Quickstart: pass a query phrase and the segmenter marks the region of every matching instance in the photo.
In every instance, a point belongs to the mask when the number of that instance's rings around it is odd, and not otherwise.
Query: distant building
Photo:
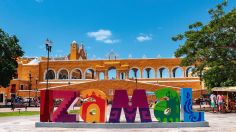
[[[178,91],[182,87],[193,88],[193,91],[197,93],[192,96],[197,97],[200,93],[196,91],[202,90],[201,83],[199,77],[194,77],[190,75],[192,67],[180,67],[181,58],[146,58],[134,59],[130,57],[129,59],[119,59],[117,54],[113,50],[107,55],[107,59],[101,60],[88,60],[86,51],[83,44],[78,45],[76,41],[73,41],[70,46],[70,52],[68,56],[50,58],[48,75],[49,83],[49,89],[61,89],[82,90],[92,88],[103,90],[107,95],[109,100],[111,100],[115,89],[126,89],[129,95],[132,95],[133,89],[142,88],[148,91],[154,91],[163,87],[172,87]],[[20,96],[25,98],[32,97],[39,97],[39,90],[46,88],[47,57],[41,57],[37,58],[19,58],[18,63],[17,76],[12,80],[8,88],[0,88],[0,104],[4,104],[5,100],[15,96]],[[30,90],[29,72],[32,75],[31,82],[32,86]],[[109,74],[112,69],[113,74]]]

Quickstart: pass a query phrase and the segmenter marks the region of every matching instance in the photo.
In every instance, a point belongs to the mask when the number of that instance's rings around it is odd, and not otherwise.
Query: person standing
[[[217,96],[218,107],[218,111],[221,111],[221,106],[223,103],[223,99],[221,95],[219,93]]]
[[[215,112],[214,109],[216,106],[216,96],[213,92],[210,96],[211,104],[212,112]]]

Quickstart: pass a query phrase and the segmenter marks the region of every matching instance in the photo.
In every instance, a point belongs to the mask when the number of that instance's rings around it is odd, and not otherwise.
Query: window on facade
[[[59,78],[57,79],[68,79],[68,74],[67,70],[64,70],[64,69],[60,71],[59,74]]]
[[[179,78],[183,77],[183,72],[181,68],[179,67],[177,67],[173,69],[172,72],[172,77],[175,78]]]
[[[155,72],[153,68],[145,68],[143,72],[143,78],[155,78]]]
[[[78,69],[74,69],[76,70],[73,70],[71,75],[71,79],[82,79],[82,72]]]
[[[158,72],[158,78],[169,78],[170,77],[169,74],[169,70],[166,68],[160,68]]]
[[[1,93],[0,96],[0,103],[3,103],[3,100],[4,94]]]
[[[93,69],[87,69],[85,73],[85,79],[94,79],[96,73],[95,72]]]
[[[55,74],[53,70],[49,70],[48,73],[48,79],[55,79]],[[47,78],[47,73],[45,76],[45,81]]]
[[[20,86],[20,90],[24,90],[24,85],[22,83]]]

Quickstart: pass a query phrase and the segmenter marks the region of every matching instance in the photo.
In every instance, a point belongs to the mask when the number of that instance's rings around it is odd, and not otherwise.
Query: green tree
[[[216,8],[208,10],[210,15],[211,15],[211,19],[209,23],[204,25],[200,22],[197,22],[189,26],[189,30],[172,38],[173,41],[183,40],[180,42],[185,42],[176,50],[175,55],[177,57],[183,57],[181,64],[183,66],[187,66],[194,65],[195,67],[192,73],[199,74],[200,79],[204,80],[206,87],[210,89],[214,87],[227,86],[236,86],[236,8],[233,9],[227,13],[224,11],[224,7],[228,5],[226,1],[217,5]]]
[[[23,56],[24,53],[18,42],[20,42],[19,41],[15,35],[11,36],[10,36],[1,29],[0,30],[0,86],[7,87],[9,84],[11,79],[16,75],[18,63],[17,62],[17,58]]]

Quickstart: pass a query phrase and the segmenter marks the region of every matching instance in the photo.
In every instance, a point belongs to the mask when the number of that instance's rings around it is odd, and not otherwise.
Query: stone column
[[[116,74],[116,80],[120,80],[120,71],[117,71]]]
[[[154,68],[155,74],[154,78],[158,78],[158,69],[155,70]]]
[[[95,78],[96,80],[100,80],[99,77],[100,72],[98,71],[96,71],[96,75]]]
[[[108,80],[108,70],[105,70],[104,73],[104,80]]]
[[[128,79],[129,75],[129,71],[125,71],[125,79]]]
[[[140,69],[140,77],[143,78],[143,69]]]
[[[182,68],[183,72],[183,77],[186,78],[186,67],[184,67]]]
[[[169,78],[172,78],[172,68],[169,68]]]

